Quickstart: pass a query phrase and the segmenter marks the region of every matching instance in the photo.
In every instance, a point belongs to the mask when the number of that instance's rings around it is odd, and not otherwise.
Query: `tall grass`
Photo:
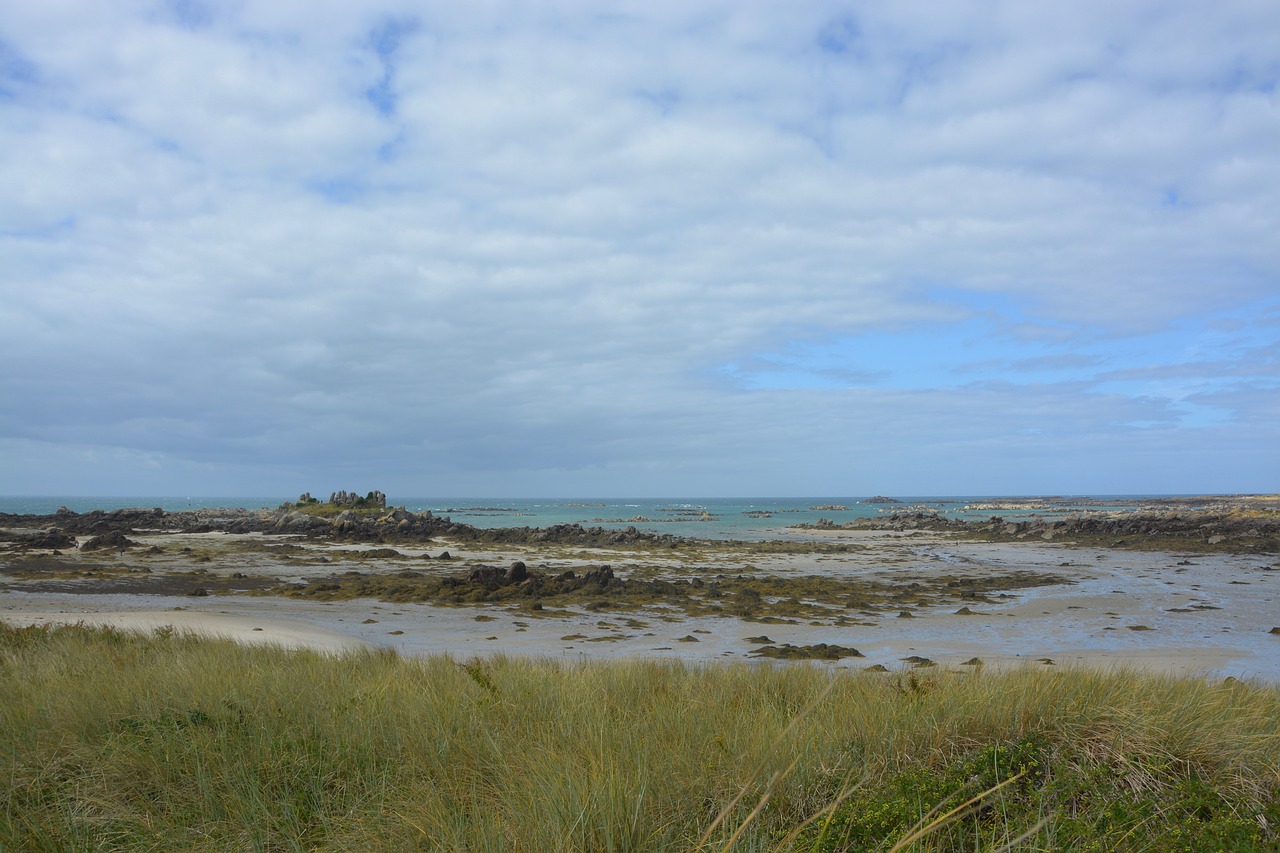
[[[467,661],[367,652],[336,657],[214,642],[166,632],[143,636],[76,628],[0,630],[0,850],[27,850],[813,850],[914,849],[1145,850],[1280,849],[1280,690],[1266,686],[1071,669],[990,674],[860,674],[805,665],[685,665],[644,661],[570,664],[501,657]]]

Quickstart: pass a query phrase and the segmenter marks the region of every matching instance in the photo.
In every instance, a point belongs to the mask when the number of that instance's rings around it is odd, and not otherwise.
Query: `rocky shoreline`
[[[276,641],[331,648],[338,640],[418,654],[508,653],[566,657],[650,657],[686,660],[849,660],[863,654],[870,669],[928,666],[1018,665],[1023,662],[1130,663],[1171,670],[1280,678],[1275,615],[1280,513],[1263,505],[1179,505],[1122,513],[1104,511],[959,522],[903,504],[876,518],[783,530],[769,541],[704,539],[580,524],[486,529],[346,495],[337,500],[288,503],[274,509],[122,510],[0,516],[0,620],[16,624],[88,623],[151,628],[172,624],[253,642]]]
[[[1039,539],[1066,544],[1136,549],[1166,549],[1252,553],[1280,553],[1280,503],[1266,500],[1217,501],[1201,509],[1171,499],[1154,506],[1175,506],[1169,510],[1150,507],[1124,512],[1092,511],[1063,518],[1011,519],[994,515],[983,521],[967,521],[919,511],[838,522],[823,518],[817,522],[794,525],[792,529],[812,531],[877,530],[901,532],[927,531],[970,540],[1001,542]]]
[[[385,544],[420,544],[441,537],[468,542],[512,544],[538,543],[595,546],[621,545],[675,548],[684,540],[673,535],[642,532],[631,526],[621,531],[568,523],[546,527],[479,528],[425,511],[417,514],[398,507],[372,513],[344,510],[328,517],[287,504],[275,510],[207,509],[173,512],[160,509],[127,509],[78,513],[65,508],[49,515],[20,515],[0,513],[0,546],[13,550],[75,549],[77,536],[93,537],[79,547],[94,550],[101,548],[127,549],[138,544],[128,537],[144,533],[175,533],[282,534],[317,540]]]
[[[540,527],[481,528],[451,520],[449,516],[382,506],[356,508],[305,501],[268,510],[230,508],[177,511],[138,508],[78,513],[64,507],[49,515],[0,514],[0,549],[17,551],[77,548],[77,537],[89,537],[79,548],[127,550],[137,544],[131,537],[144,533],[174,533],[285,534],[312,540],[382,544],[420,544],[438,538],[490,544],[552,544],[676,549],[698,541],[671,534],[647,532],[631,526],[621,530],[571,523]],[[1015,518],[993,515],[981,521],[955,519],[914,507],[902,507],[890,514],[839,522],[827,518],[788,527],[796,531],[927,531],[963,539],[995,542],[1040,539],[1062,543],[1138,549],[1173,548],[1248,553],[1280,553],[1280,496],[1145,498],[1136,511],[1086,510],[1070,516]],[[1002,499],[965,508],[998,511],[1051,511],[1060,506],[1106,506],[1102,499],[1046,497]],[[650,521],[636,518],[609,520],[614,523]]]

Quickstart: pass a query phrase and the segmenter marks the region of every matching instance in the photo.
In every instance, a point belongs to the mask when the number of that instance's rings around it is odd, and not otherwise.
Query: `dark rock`
[[[81,549],[86,551],[99,550],[114,548],[123,550],[132,547],[136,547],[139,543],[128,539],[122,532],[117,530],[93,537],[82,545]]]
[[[765,646],[753,652],[753,656],[781,659],[812,660],[837,660],[848,657],[864,657],[857,649],[831,644],[819,643],[805,646],[793,646],[789,644]]]
[[[399,508],[377,520],[352,510],[375,505],[385,508],[385,494],[373,492],[363,498],[350,493],[334,493],[333,497],[353,502],[332,520],[297,511],[292,503],[275,510],[205,509],[170,513],[160,509],[95,510],[80,515],[65,509],[51,515],[15,515],[0,513],[0,527],[33,529],[55,525],[70,535],[98,536],[116,531],[126,535],[138,529],[184,532],[282,533],[352,542],[422,543],[444,534],[459,540],[489,543],[555,543],[581,545],[644,544],[654,547],[678,548],[683,540],[669,534],[643,533],[632,527],[620,531],[569,523],[545,528],[504,528],[482,529],[452,522],[448,517],[437,517],[428,511],[413,513]]]
[[[1038,536],[1052,539],[1077,537],[1094,542],[1106,542],[1109,547],[1140,547],[1153,542],[1166,547],[1179,540],[1189,547],[1240,552],[1247,550],[1271,554],[1280,549],[1280,515],[1273,513],[1252,513],[1225,507],[1175,513],[1146,508],[1133,512],[1091,512],[1063,519],[1037,519],[1013,522],[994,515],[985,521],[965,521],[916,512],[896,512],[892,515],[855,519],[838,525],[827,518],[812,524],[797,524],[796,528],[825,529],[935,530],[1000,538]]]
[[[614,579],[614,574],[610,565],[602,565],[604,566],[594,567],[587,571],[582,579],[584,583],[591,583],[606,586]]]
[[[493,588],[502,585],[506,579],[506,571],[498,567],[483,566],[472,570],[468,576],[468,582],[480,584]]]
[[[21,550],[50,550],[76,547],[76,539],[56,527],[35,534],[23,536],[15,535],[13,539],[15,547]]]
[[[504,574],[505,583],[518,583],[529,578],[529,573],[525,563],[521,561],[514,561]]]

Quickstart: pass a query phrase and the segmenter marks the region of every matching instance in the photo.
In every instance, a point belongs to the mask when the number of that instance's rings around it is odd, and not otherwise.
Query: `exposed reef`
[[[767,645],[753,651],[750,656],[787,660],[824,660],[833,661],[851,657],[865,657],[856,648],[824,643],[818,643],[809,645],[795,646],[788,644],[776,645]]]
[[[274,510],[212,509],[172,512],[161,509],[94,510],[83,514],[63,508],[50,515],[19,515],[0,513],[0,541],[14,550],[75,548],[75,536],[124,537],[141,533],[249,533],[292,534],[308,539],[342,542],[407,544],[429,542],[436,537],[447,537],[453,541],[510,544],[566,544],[586,546],[624,545],[632,547],[677,548],[685,540],[671,535],[642,532],[633,527],[618,530],[564,523],[543,528],[526,527],[482,529],[425,511],[417,514],[401,508],[388,509],[370,501],[357,506],[341,503],[287,503]],[[109,538],[108,543],[119,544],[124,540]]]
[[[341,491],[324,504],[306,494],[273,510],[209,509],[171,512],[158,508],[77,513],[65,508],[49,515],[17,515],[0,513],[0,548],[19,551],[75,548],[79,536],[99,539],[93,546],[131,548],[129,536],[144,533],[236,533],[290,534],[314,541],[400,544],[428,543],[435,538],[499,545],[543,544],[660,549],[677,549],[695,543],[691,538],[642,531],[633,526],[620,529],[570,523],[542,527],[479,528],[441,515],[385,506],[385,496],[376,490],[363,498]],[[1089,547],[1280,553],[1280,496],[1244,496],[1227,498],[1173,498],[1144,500],[1138,511],[1088,511],[1043,518],[1011,518],[998,516],[968,521],[946,517],[935,509],[900,508],[892,514],[841,521],[827,519],[794,525],[797,530],[846,530],[927,531],[970,540],[999,542],[1036,539]],[[1087,506],[1100,499],[1031,498],[1000,500],[983,506],[1053,512],[1054,508]],[[661,521],[704,520],[701,515],[679,516]],[[651,523],[657,520],[635,518],[627,521]]]
[[[507,567],[479,566],[466,573],[442,574],[409,568],[394,573],[350,571],[281,584],[264,592],[325,601],[370,597],[389,602],[446,605],[503,604],[546,616],[561,614],[548,608],[575,606],[602,611],[629,611],[651,607],[667,608],[687,616],[728,616],[761,623],[785,623],[801,619],[851,624],[906,608],[928,609],[963,601],[997,604],[1008,591],[1072,583],[1070,579],[1052,573],[1022,570],[991,577],[951,575],[896,581],[814,575],[783,577],[725,573],[713,568],[691,568],[692,577],[651,578],[618,576],[609,564],[593,566],[582,572],[531,569],[520,560]]]
[[[931,512],[899,512],[889,515],[838,522],[824,518],[815,523],[794,524],[793,529],[820,530],[848,530],[931,531],[965,539],[996,542],[1038,539],[1069,545],[1117,548],[1276,553],[1280,551],[1280,500],[1264,497],[1251,501],[1242,498],[1195,507],[1182,498],[1158,501],[1156,506],[1178,506],[1174,509],[1143,508],[1126,512],[1091,512],[1056,518],[1011,519],[993,516],[979,522],[950,518]]]

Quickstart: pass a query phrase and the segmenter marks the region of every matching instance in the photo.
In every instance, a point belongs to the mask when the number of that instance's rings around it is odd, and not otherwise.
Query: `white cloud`
[[[1140,434],[1159,435],[1161,465],[1221,440],[1241,448],[1215,469],[1227,489],[1255,487],[1247,448],[1277,429],[1273,409],[1255,401],[1274,388],[1274,358],[1220,348],[1135,361],[1134,348],[1097,341],[1188,340],[1205,324],[1276,309],[1280,183],[1273,147],[1280,130],[1280,20],[1270,5],[1077,4],[1032,12],[1023,4],[643,4],[606,17],[585,5],[472,4],[423,11],[410,4],[136,4],[128,8],[66,2],[22,9],[0,26],[0,281],[6,361],[0,434],[35,447],[55,470],[87,445],[162,456],[185,492],[216,468],[245,475],[244,491],[294,491],[277,479],[314,466],[447,482],[458,492],[507,472],[512,490],[623,492],[835,492],[937,490],[1066,490],[1056,482],[1108,478]],[[977,317],[986,323],[999,357],[928,353],[938,377],[959,362],[985,365],[973,386],[902,384],[891,364],[840,363],[838,342],[873,333],[949,342]],[[1216,384],[1146,392],[1137,375],[1181,368],[1240,377],[1239,394]],[[1209,430],[1180,423],[1193,393],[1199,405],[1251,414]],[[1087,447],[1088,465],[1035,467],[1065,447]],[[0,478],[0,491],[45,491],[31,472]],[[1153,462],[1128,491],[1152,491],[1161,469]],[[851,461],[832,467],[833,445]]]

